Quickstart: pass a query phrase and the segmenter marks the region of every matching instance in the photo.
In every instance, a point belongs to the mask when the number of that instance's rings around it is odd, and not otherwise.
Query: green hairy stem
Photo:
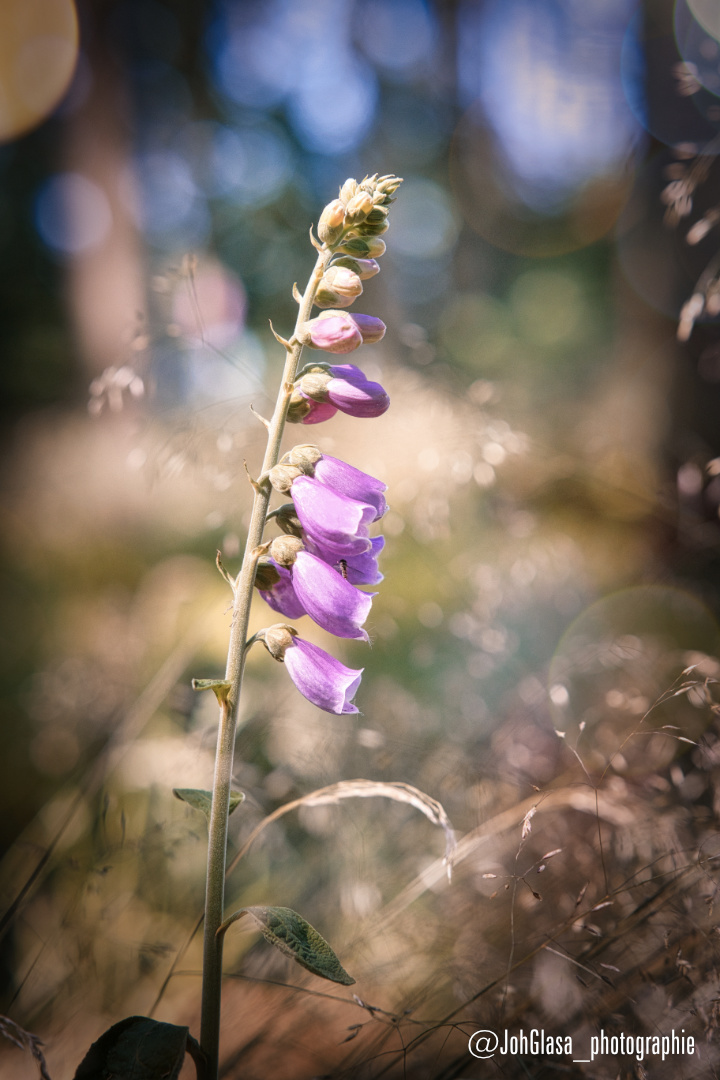
[[[226,669],[226,679],[231,685],[227,698],[221,704],[210,819],[204,925],[202,1001],[201,1011],[201,1046],[207,1058],[207,1080],[215,1080],[218,1076],[223,936],[217,933],[224,920],[224,892],[229,804],[235,741],[247,644],[248,626],[256,567],[272,490],[268,479],[262,479],[255,487],[251,518],[242,566],[235,583],[232,622]],[[273,416],[269,423],[267,443],[261,474],[263,478],[278,463],[283,432],[303,346],[297,337],[300,325],[309,319],[318,287],[333,250],[327,247],[319,251],[317,260],[300,303],[295,330],[289,344],[282,380]]]

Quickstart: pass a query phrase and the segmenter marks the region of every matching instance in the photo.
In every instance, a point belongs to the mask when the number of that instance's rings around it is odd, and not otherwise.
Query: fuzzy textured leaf
[[[182,1067],[188,1041],[189,1029],[141,1016],[132,1016],[117,1023],[107,1030],[91,1047],[76,1071],[75,1080],[143,1080],[176,1080]]]
[[[200,810],[209,821],[212,799],[212,792],[204,789],[173,789],[173,793],[175,797],[187,803],[195,809]],[[230,816],[245,798],[244,793],[236,791],[231,791],[230,795],[229,810]]]
[[[345,985],[352,985],[356,981],[345,970],[330,945],[305,919],[292,909],[280,906],[263,907],[253,906],[237,912],[226,922],[225,927],[246,913],[252,915],[258,923],[266,940],[309,971],[325,979]]]

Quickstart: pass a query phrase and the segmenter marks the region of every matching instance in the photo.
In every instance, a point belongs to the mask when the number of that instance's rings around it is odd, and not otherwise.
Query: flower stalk
[[[216,1080],[219,1060],[220,1007],[223,940],[218,931],[222,924],[230,791],[242,682],[247,646],[247,636],[253,588],[260,546],[272,491],[269,481],[265,479],[256,486],[242,567],[235,582],[231,632],[226,667],[226,680],[232,685],[227,697],[221,704],[209,829],[203,952],[203,976],[201,1018],[201,1045],[208,1059],[208,1080]],[[298,327],[309,319],[317,289],[333,251],[329,248],[320,251],[300,304],[295,332],[288,348],[280,390],[269,428],[261,475],[265,476],[279,461],[281,440],[303,346],[296,336]]]
[[[354,266],[329,267],[334,256],[354,244],[351,253],[360,257],[358,268],[367,277],[376,272],[372,258],[383,253],[385,244],[371,232],[384,226],[385,210],[401,180],[389,176],[368,178],[359,185],[354,180],[345,182],[339,198],[324,209],[318,228],[319,242],[310,234],[318,256],[304,293],[292,290],[299,306],[295,328],[289,341],[272,332],[287,351],[282,380],[272,418],[267,422],[267,443],[259,479],[251,481],[254,497],[242,567],[235,579],[224,573],[235,595],[223,693],[219,696],[220,712],[209,833],[204,923],[201,1046],[207,1061],[207,1080],[218,1080],[220,1012],[227,837],[235,738],[238,724],[242,680],[247,650],[256,639],[268,646],[272,628],[247,639],[253,589],[261,558],[267,575],[267,545],[262,543],[285,424],[292,406],[299,406],[302,416],[315,409],[313,423],[330,417],[339,409],[358,416],[379,415],[389,404],[381,386],[368,382],[352,364],[331,369],[319,393],[325,403],[304,397],[296,386],[300,357],[305,344],[331,352],[345,352],[381,338],[385,325],[369,316],[351,317],[324,311],[327,320],[311,320],[312,307],[328,302],[344,307],[363,291]],[[373,597],[354,588],[331,564],[340,559],[347,573],[346,555],[369,559],[372,566],[352,569],[362,583],[369,572],[377,581],[376,544],[370,542],[364,525],[356,530],[355,547],[334,547],[330,536],[329,553],[320,551],[320,556],[303,550],[296,579],[302,592],[305,577],[328,582],[336,606],[346,606],[340,617],[322,607],[313,616],[322,620],[337,618],[332,631],[341,636],[368,637],[360,627]],[[333,713],[358,712],[350,700],[359,684],[361,672],[349,669],[317,647],[300,639],[294,629],[280,625],[284,641],[275,658],[287,663],[288,671],[302,694]],[[317,480],[327,499],[343,500],[369,521],[376,519],[384,486],[373,480],[372,506],[359,503],[350,496],[335,495]],[[336,482],[346,485],[373,479],[345,466]],[[311,466],[304,462],[301,468],[291,466],[291,477],[300,477]],[[336,473],[340,464],[329,458],[323,469]],[[382,210],[377,223],[365,223],[374,210]],[[311,589],[302,603],[306,606],[311,597]],[[334,390],[338,405],[331,403]],[[369,229],[368,237],[358,234]]]

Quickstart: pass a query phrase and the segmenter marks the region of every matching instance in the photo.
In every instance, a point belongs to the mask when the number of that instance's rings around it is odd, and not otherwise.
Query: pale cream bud
[[[342,186],[340,190],[339,197],[345,206],[353,196],[357,190],[358,185],[356,180],[352,178],[348,178]]]
[[[349,201],[347,205],[345,218],[347,223],[357,224],[364,221],[373,209],[374,205],[372,196],[368,192],[360,190]]]
[[[317,230],[319,239],[324,243],[331,243],[338,238],[343,229],[345,208],[343,203],[340,199],[336,199],[325,207],[320,217]]]
[[[355,298],[363,293],[363,288],[361,280],[357,273],[346,267],[331,266],[325,273],[321,282],[321,288],[325,287],[343,296]]]

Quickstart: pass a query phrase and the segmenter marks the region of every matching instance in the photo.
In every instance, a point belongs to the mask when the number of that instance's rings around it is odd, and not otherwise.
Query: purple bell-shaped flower
[[[350,669],[319,647],[299,637],[294,637],[284,654],[285,665],[292,680],[299,692],[308,700],[323,710],[336,715],[356,713],[360,710],[351,701],[360,684],[363,669]]]
[[[335,555],[326,551],[320,546],[308,540],[305,544],[309,550],[334,567],[349,582],[354,585],[372,585],[379,584],[383,579],[383,575],[378,568],[378,554],[383,549],[385,541],[383,535],[371,539],[371,549],[358,555],[340,559]]]
[[[367,632],[362,628],[369,614],[374,594],[363,592],[356,588],[331,566],[316,555],[304,550],[297,553],[292,569],[292,586],[296,596],[304,609],[320,627],[339,637],[369,641]]]
[[[327,487],[334,491],[366,504],[372,505],[376,511],[374,521],[386,514],[387,506],[383,493],[388,488],[385,483],[329,455],[324,454],[314,465],[314,477]]]
[[[259,593],[272,609],[290,619],[300,618],[307,613],[293,587],[292,575],[290,570],[271,559],[268,564],[277,572],[279,579],[271,584],[266,588],[258,588]]]
[[[331,489],[315,478],[302,475],[293,480],[290,491],[298,518],[307,536],[322,546],[324,550],[341,558],[358,555],[371,549],[368,526],[376,517],[376,507],[367,503],[363,503]]]

